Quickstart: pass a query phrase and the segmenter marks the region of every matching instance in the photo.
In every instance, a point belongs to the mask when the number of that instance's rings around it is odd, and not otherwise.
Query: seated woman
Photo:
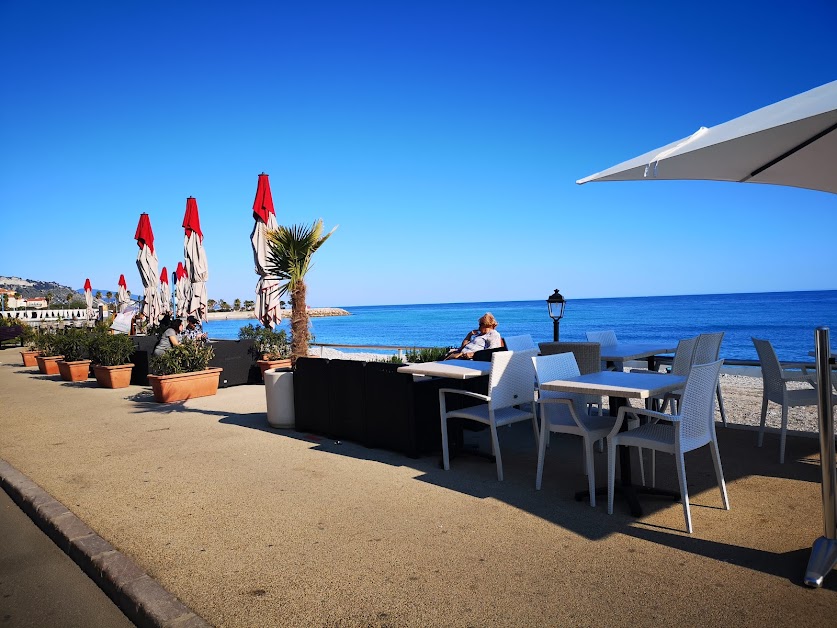
[[[486,313],[478,320],[478,329],[470,330],[462,342],[460,348],[451,350],[443,359],[472,359],[475,352],[486,349],[498,348],[502,346],[502,340],[500,334],[496,330],[498,323],[491,313]]]
[[[172,320],[168,328],[163,333],[154,350],[154,355],[162,355],[169,349],[180,344],[179,336],[182,332],[183,328],[183,323],[181,319],[177,318]]]

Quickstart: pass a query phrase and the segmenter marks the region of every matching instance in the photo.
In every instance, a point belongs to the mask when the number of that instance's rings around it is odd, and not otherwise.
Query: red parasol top
[[[203,237],[200,225],[197,203],[195,197],[187,197],[186,210],[184,217],[182,226],[185,228],[185,233],[188,238],[193,232],[197,233],[202,242]]]
[[[258,176],[258,181],[257,190],[254,202],[253,209],[254,218],[267,224],[268,216],[272,213],[275,217],[275,212],[268,177],[269,175],[262,173]]]
[[[152,253],[154,252],[154,237],[148,213],[142,213],[139,220],[135,235],[135,238],[140,249],[146,244]]]
[[[121,274],[118,282],[118,286],[123,287],[127,290],[127,284],[123,274]]]
[[[178,264],[177,268],[175,272],[176,276],[176,278],[178,281],[184,278],[185,277],[187,277],[187,273],[184,267],[182,262],[178,262]]]
[[[161,283],[169,284],[168,272],[167,274],[167,268],[164,266],[162,269],[160,277]]]
[[[92,287],[89,278],[87,278],[84,285],[84,291],[92,291]]]

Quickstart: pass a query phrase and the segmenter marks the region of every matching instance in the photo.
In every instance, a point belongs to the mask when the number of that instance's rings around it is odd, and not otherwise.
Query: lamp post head
[[[548,306],[549,316],[554,320],[559,320],[563,317],[566,301],[564,297],[560,293],[557,288],[553,293],[546,301]]]

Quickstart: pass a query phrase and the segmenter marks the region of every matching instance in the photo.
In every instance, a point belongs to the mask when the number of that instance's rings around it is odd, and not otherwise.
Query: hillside
[[[84,291],[50,281],[44,281],[29,279],[23,279],[19,277],[0,276],[0,288],[5,288],[19,292],[23,298],[42,297],[46,297],[51,294],[53,302],[60,303],[67,303],[67,296],[70,292],[74,294]]]

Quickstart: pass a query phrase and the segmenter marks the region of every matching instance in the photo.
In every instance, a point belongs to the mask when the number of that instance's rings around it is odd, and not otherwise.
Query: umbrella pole
[[[818,405],[821,463],[824,534],[814,542],[804,580],[805,584],[812,587],[821,587],[824,577],[837,565],[837,472],[835,468],[834,418],[831,400],[832,394],[830,342],[828,328],[820,327],[815,332]]]

